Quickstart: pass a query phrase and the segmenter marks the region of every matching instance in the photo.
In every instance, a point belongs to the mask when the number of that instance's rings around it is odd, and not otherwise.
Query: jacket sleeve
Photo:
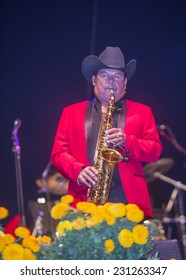
[[[125,148],[131,153],[133,157],[142,162],[152,162],[157,161],[161,154],[162,150],[162,144],[161,144],[154,117],[151,108],[142,104],[139,109],[134,112],[130,112],[128,117],[125,129],[126,137],[126,144]]]
[[[53,145],[50,159],[54,167],[66,178],[76,182],[79,174],[83,166],[88,165],[88,162],[84,152],[79,148],[79,141],[77,140],[78,136],[76,135],[77,131],[74,130],[76,126],[75,122],[77,118],[72,116],[72,111],[67,108],[63,110],[57,129]],[[85,141],[83,134],[81,141]]]

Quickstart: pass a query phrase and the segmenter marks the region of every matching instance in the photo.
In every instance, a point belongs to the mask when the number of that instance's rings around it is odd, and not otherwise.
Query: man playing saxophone
[[[128,64],[125,64],[124,56],[119,47],[106,47],[104,51],[98,57],[94,55],[90,55],[85,58],[82,63],[82,72],[86,80],[93,85],[94,93],[94,98],[68,106],[63,111],[57,129],[51,154],[51,161],[54,166],[64,177],[69,179],[69,183],[68,192],[75,197],[74,206],[77,202],[90,200],[94,202],[94,198],[90,197],[89,193],[94,193],[95,186],[98,188],[103,185],[100,173],[104,175],[106,170],[103,166],[104,162],[100,161],[99,169],[95,163],[98,158],[101,149],[100,158],[103,154],[105,148],[115,150],[119,153],[109,184],[109,192],[106,200],[113,202],[132,203],[136,204],[143,210],[146,217],[153,217],[152,209],[146,181],[144,175],[142,164],[144,162],[156,162],[161,155],[162,147],[153,114],[149,107],[140,103],[134,102],[125,98],[127,84],[132,77],[136,69],[136,60],[132,59]],[[108,113],[112,95],[114,98],[114,108],[110,117]],[[109,119],[111,126],[102,126],[105,118]],[[101,132],[103,137],[99,136]]]

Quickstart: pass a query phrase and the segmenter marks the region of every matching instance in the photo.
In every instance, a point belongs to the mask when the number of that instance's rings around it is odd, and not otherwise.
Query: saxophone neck
[[[114,114],[113,113],[115,109],[115,98],[114,93],[111,93],[110,98],[110,100],[107,108],[108,114],[110,111],[110,114]]]

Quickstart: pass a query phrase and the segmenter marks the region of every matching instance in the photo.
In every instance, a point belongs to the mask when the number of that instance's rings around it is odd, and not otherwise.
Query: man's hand
[[[126,143],[126,136],[124,132],[121,128],[112,128],[107,131],[106,130],[107,139],[107,143],[110,143],[114,145],[114,144],[118,146],[124,147]]]
[[[89,187],[91,187],[95,184],[97,180],[97,176],[98,172],[93,166],[88,166],[84,168],[83,168],[80,173],[77,180],[78,185],[80,185],[84,184]]]

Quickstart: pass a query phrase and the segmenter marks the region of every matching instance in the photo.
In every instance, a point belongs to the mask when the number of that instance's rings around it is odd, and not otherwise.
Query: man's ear
[[[124,81],[125,87],[127,85],[128,79],[129,78],[125,77]]]
[[[92,77],[92,83],[94,87],[96,83],[96,76],[94,74]]]

